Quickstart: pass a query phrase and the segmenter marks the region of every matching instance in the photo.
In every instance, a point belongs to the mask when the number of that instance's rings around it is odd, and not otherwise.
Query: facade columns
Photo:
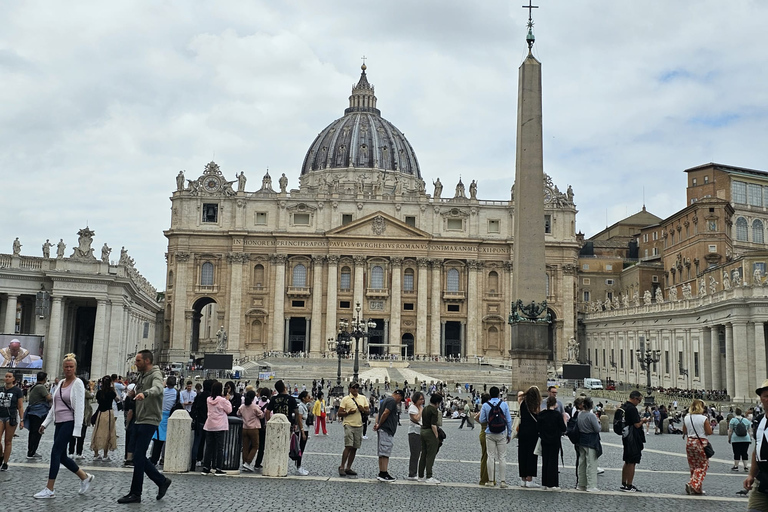
[[[752,396],[749,390],[749,380],[748,363],[749,355],[747,350],[741,349],[730,351],[726,354],[726,358],[729,368],[732,372],[734,383],[733,391],[729,388],[732,398],[735,397],[739,400],[743,401]],[[732,324],[731,348],[735,345],[746,348],[747,346],[747,325],[745,321],[739,321]]]
[[[327,282],[326,317],[325,330],[325,336],[326,340],[336,339],[337,332],[337,310],[338,268],[339,256],[330,254],[327,258],[328,263]],[[323,345],[323,350],[327,350],[327,346]],[[318,335],[320,326],[317,325]],[[325,343],[322,339],[320,343]],[[313,311],[313,319],[315,317]]]
[[[462,342],[463,355],[467,357],[475,357],[477,354],[478,320],[477,322],[478,304],[478,273],[483,267],[483,262],[475,260],[468,260],[468,286],[467,309],[466,340],[466,347]]]
[[[229,325],[227,350],[240,352],[245,349],[245,342],[241,338],[241,325],[243,317],[242,310],[243,274],[243,265],[250,260],[247,253],[230,253],[227,258],[231,268],[230,290],[229,297],[230,300],[228,309],[229,317],[228,324]]]
[[[306,317],[305,320],[305,336],[304,351],[306,352],[310,352],[310,348],[311,322],[311,317]]]
[[[402,267],[403,259],[399,257],[391,257],[390,262],[392,273],[390,320],[389,343],[394,344],[401,344],[401,337],[402,287],[401,281]]]
[[[764,322],[758,321],[754,323],[755,333],[755,380],[758,385],[762,383],[762,381],[768,377],[768,370],[766,367],[766,352]]]
[[[173,308],[172,319],[173,317],[170,345],[171,351],[180,351],[188,353],[191,349],[191,322],[186,313],[187,307],[187,284],[188,264],[190,257],[190,253],[184,252],[177,252],[173,257],[176,264],[173,282],[169,284],[174,287],[172,291]]]
[[[441,296],[442,284],[442,278],[441,273],[442,265],[442,261],[434,258],[431,262],[432,268],[431,311],[430,316],[431,320],[430,335],[430,349],[423,352],[432,355],[439,355],[441,344],[441,312],[442,300]],[[426,286],[426,276],[425,278],[425,288]]]
[[[125,346],[121,339],[123,335],[124,327],[125,307],[120,299],[120,303],[115,303],[110,306],[109,331],[108,356],[106,359],[107,365],[107,371],[111,373],[117,373],[124,376],[126,372],[125,366],[126,356]],[[185,356],[184,361],[188,360]]]
[[[323,345],[321,337],[322,320],[322,296],[323,266],[324,256],[320,255],[312,256],[313,266],[312,310],[312,329],[307,331],[309,338],[308,352],[313,355],[319,355],[323,350]]]
[[[271,262],[275,269],[275,277],[274,282],[275,288],[274,295],[273,324],[272,341],[270,350],[275,351],[285,351],[284,339],[285,333],[285,271],[286,255],[272,255]]]
[[[512,273],[513,269],[513,265],[511,261],[504,261],[504,269],[506,281],[503,286],[504,292],[503,308],[501,315],[505,319],[510,312],[507,308],[509,308],[512,301],[511,291],[512,289],[512,281],[513,277]],[[511,325],[505,320],[502,331],[503,335],[500,341],[500,356],[506,359],[509,355],[509,351],[511,348]],[[582,345],[586,345],[585,341],[581,341]]]
[[[445,336],[446,324],[445,320],[440,322],[441,329],[440,338],[440,342],[439,351],[434,354],[436,355],[441,355],[439,356],[445,355]]]
[[[711,330],[711,360],[712,388],[709,388],[718,390],[726,388],[725,383],[722,378],[721,359],[722,361],[720,350],[720,329],[724,329],[724,326],[718,325]]]
[[[385,319],[383,321],[383,335],[382,339],[385,340],[389,340],[389,332],[390,334],[389,325],[389,320]],[[389,346],[387,347],[386,348],[386,354],[390,354],[392,349],[393,348]],[[364,338],[364,343],[368,343],[370,341]],[[387,343],[387,341],[384,342]]]
[[[51,297],[52,302],[51,307],[50,322],[48,331],[48,335],[45,341],[45,365],[46,371],[49,375],[54,376],[59,374],[59,369],[62,362],[61,352],[62,340],[62,297],[58,296]]]
[[[704,389],[714,389],[712,382],[712,378],[713,374],[711,366],[712,356],[712,330],[708,327],[703,327],[700,331],[700,354],[699,358],[700,366],[699,370],[700,374],[701,384]]]
[[[429,354],[430,352],[427,347],[427,306],[428,282],[427,275],[429,260],[425,258],[420,258],[417,260],[418,268],[417,306],[417,322],[415,350],[417,354]],[[434,310],[431,315],[435,315]],[[433,305],[434,303],[434,295],[433,297]]]
[[[290,328],[289,330],[290,322],[290,317],[284,319],[283,340],[283,352],[291,352],[290,347]]]
[[[18,299],[17,295],[8,294],[6,305],[6,310],[4,328],[4,333],[9,334],[16,334],[16,319]]]
[[[93,346],[91,364],[91,375],[99,378],[106,374],[107,351],[105,346],[107,343],[107,320],[108,310],[111,309],[111,303],[105,299],[97,299],[97,305],[96,314],[93,337]]]
[[[365,256],[353,256],[354,266],[354,303],[353,308],[358,302],[363,305],[365,289],[364,274],[365,270],[366,258]]]
[[[726,368],[726,384],[727,392],[732,398],[736,397],[736,388],[734,370],[734,351],[733,328],[733,324],[729,323],[725,325],[725,341],[726,347],[724,364]]]

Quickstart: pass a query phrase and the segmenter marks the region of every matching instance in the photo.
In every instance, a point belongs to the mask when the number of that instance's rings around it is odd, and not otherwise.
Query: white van
[[[175,362],[170,364],[171,373],[179,373],[183,371],[184,369],[184,363],[179,362]]]
[[[584,388],[587,389],[598,389],[602,390],[603,388],[603,384],[601,380],[600,379],[590,378],[585,378],[584,381]]]

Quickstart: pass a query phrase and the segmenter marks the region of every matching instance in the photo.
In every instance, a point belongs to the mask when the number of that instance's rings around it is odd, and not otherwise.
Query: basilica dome
[[[380,111],[376,107],[376,98],[373,87],[367,80],[365,64],[363,65],[360,80],[353,88],[349,101],[349,107],[345,111],[344,116],[334,121],[319,133],[306,154],[302,169],[302,175],[328,169],[346,169],[350,168],[395,171],[421,179],[418,162],[412,147],[401,131],[380,115]]]

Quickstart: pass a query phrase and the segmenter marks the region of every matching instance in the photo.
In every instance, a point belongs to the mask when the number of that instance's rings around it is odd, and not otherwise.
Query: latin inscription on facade
[[[412,250],[491,254],[509,254],[509,247],[478,247],[474,245],[446,244],[432,244],[424,242],[397,242],[375,241],[354,241],[296,240],[233,239],[233,245],[238,246],[275,247],[335,248],[350,249]]]

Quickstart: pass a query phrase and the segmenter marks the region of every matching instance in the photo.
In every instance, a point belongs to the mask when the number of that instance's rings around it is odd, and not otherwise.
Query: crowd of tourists
[[[158,469],[163,463],[167,422],[173,411],[183,408],[191,415],[194,432],[190,470],[218,476],[225,475],[223,439],[232,415],[242,418],[242,472],[256,472],[262,469],[267,423],[275,413],[287,417],[293,439],[288,455],[294,462],[297,476],[310,474],[302,461],[310,435],[328,435],[327,422],[338,421],[343,425],[344,447],[338,468],[339,477],[356,477],[355,458],[370,425],[377,438],[378,480],[389,483],[397,478],[389,473],[389,462],[403,410],[407,413],[408,479],[437,485],[435,459],[447,438],[442,426],[444,418],[462,419],[459,428],[480,426],[479,440],[481,457],[479,485],[507,488],[507,444],[517,437],[518,486],[560,490],[558,458],[565,445],[572,444],[576,457],[576,489],[597,493],[598,460],[602,456],[600,409],[589,397],[580,396],[564,406],[554,385],[542,396],[536,386],[518,392],[514,416],[499,387],[457,385],[453,390],[468,393],[468,397],[450,397],[445,383],[421,384],[414,389],[386,382],[384,393],[369,381],[350,383],[345,397],[325,398],[331,382],[313,381],[311,388],[276,381],[273,388],[209,379],[194,387],[192,380],[183,384],[173,375],[166,376],[154,365],[152,352],[144,350],[136,354],[137,373],[128,385],[117,376],[106,376],[95,383],[76,377],[76,356],[67,354],[62,365],[63,378],[47,385],[47,374],[40,372],[25,401],[15,373],[7,372],[0,393],[0,436],[3,440],[0,470],[6,471],[16,429],[29,429],[27,459],[39,459],[38,446],[47,429],[53,427],[54,433],[47,484],[33,496],[38,499],[55,498],[55,483],[61,466],[78,476],[82,495],[90,491],[95,477],[78,467],[88,427],[93,428],[89,446],[95,462],[107,460],[116,449],[116,423],[121,411],[126,427],[124,465],[134,468],[129,491],[117,503],[136,503],[142,500],[144,474],[157,486],[157,499],[163,498],[172,482]],[[675,411],[678,404],[642,409],[643,394],[635,390],[614,414],[613,431],[621,437],[623,445],[621,491],[636,494],[635,469],[642,459],[646,433],[664,423],[663,412],[684,436],[690,477],[684,486],[686,494],[704,495],[704,481],[713,451],[709,439],[720,420],[728,420],[728,441],[733,449],[733,471],[747,472],[744,487],[750,491],[750,509],[765,510],[768,505],[768,442],[765,436],[766,420],[762,413],[768,405],[768,380],[756,391],[761,405],[745,411],[737,407],[725,418],[701,399],[693,399],[687,410]]]

